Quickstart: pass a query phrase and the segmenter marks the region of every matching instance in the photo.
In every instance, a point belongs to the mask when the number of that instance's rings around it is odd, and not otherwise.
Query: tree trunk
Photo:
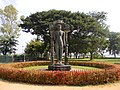
[[[83,60],[85,58],[85,54],[83,54]]]
[[[78,53],[76,51],[75,55],[77,60]]]
[[[93,52],[90,52],[90,60],[93,60]]]
[[[72,54],[70,52],[69,55],[70,59],[72,56]]]
[[[104,52],[100,52],[101,57],[103,58],[104,56]]]
[[[101,55],[103,59],[103,52]]]
[[[116,53],[114,53],[114,58],[116,58]]]

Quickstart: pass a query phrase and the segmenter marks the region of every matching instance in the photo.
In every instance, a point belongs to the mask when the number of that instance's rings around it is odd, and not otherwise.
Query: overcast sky
[[[19,16],[23,15],[25,16],[29,16],[29,15],[38,11],[39,12],[43,11],[47,11],[51,9],[64,10],[75,12],[80,11],[78,12],[83,12],[88,13],[90,11],[103,11],[109,13],[107,14],[107,18],[108,18],[106,23],[111,26],[110,27],[109,30],[112,31],[116,32],[120,32],[120,22],[119,24],[120,17],[119,19],[120,15],[120,0],[0,0],[0,8],[2,8],[6,6],[6,5],[13,4],[18,11]],[[17,46],[18,50],[17,53],[22,53],[24,48],[26,44],[27,43],[33,38],[36,37],[29,34],[24,33],[26,32],[21,32],[21,35],[19,39],[19,45]],[[23,45],[24,47],[22,47]]]

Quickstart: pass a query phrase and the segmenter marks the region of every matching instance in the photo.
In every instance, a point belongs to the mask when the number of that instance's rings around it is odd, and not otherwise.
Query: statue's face
[[[57,30],[61,30],[61,28],[62,28],[60,24],[59,24],[56,26]]]

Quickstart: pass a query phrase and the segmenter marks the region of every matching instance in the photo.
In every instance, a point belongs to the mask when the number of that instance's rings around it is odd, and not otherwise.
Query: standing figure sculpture
[[[59,23],[56,27],[56,31],[54,33],[54,38],[55,50],[57,58],[57,63],[55,64],[62,64],[62,57],[63,51],[64,41],[64,37],[63,39],[64,32],[61,30],[62,28],[60,24]]]
[[[67,64],[68,47],[67,35],[69,31],[69,28],[67,28],[68,26],[61,20],[56,20],[58,21],[54,21],[53,24],[51,24],[49,28],[51,37],[51,65],[48,66],[48,70],[62,70],[66,71],[65,70],[69,71],[71,68],[71,66]],[[62,62],[63,48],[65,51],[65,61],[63,65]],[[57,57],[57,61],[58,62],[54,63],[54,51]]]

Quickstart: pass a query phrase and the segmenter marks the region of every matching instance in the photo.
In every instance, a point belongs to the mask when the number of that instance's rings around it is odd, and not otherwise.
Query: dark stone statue
[[[53,26],[52,24],[50,28],[51,38],[51,65],[48,66],[48,69],[51,70],[70,70],[71,68],[71,66],[69,65],[67,65],[62,64],[62,58],[64,46],[66,47],[65,50],[65,55],[66,59],[67,57],[68,50],[66,50],[68,46],[67,41],[67,34],[68,32],[64,30],[63,24],[64,25],[63,21],[59,20],[57,22],[56,20],[53,24]],[[55,52],[57,57],[57,61],[54,65],[54,50]],[[65,64],[66,64],[67,61],[65,61]]]
[[[61,25],[59,23],[57,26],[58,31],[57,29],[54,33],[54,38],[55,46],[55,50],[57,58],[57,64],[62,64],[62,60],[63,48],[63,35],[64,33],[61,29]]]

